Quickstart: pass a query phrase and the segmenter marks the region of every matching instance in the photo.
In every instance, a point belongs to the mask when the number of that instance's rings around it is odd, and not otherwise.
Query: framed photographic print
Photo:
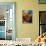
[[[42,34],[46,32],[46,11],[39,11],[39,34]]]
[[[25,23],[32,23],[32,10],[23,10],[22,13],[22,22]]]
[[[14,2],[0,2],[0,40],[15,40],[15,11],[16,9],[15,10],[16,6],[15,4],[17,3]]]
[[[39,0],[39,3],[42,4],[46,4],[46,0]]]

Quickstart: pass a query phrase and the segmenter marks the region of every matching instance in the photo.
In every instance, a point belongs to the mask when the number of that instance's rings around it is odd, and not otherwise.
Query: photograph
[[[32,10],[23,10],[22,13],[22,22],[25,23],[32,23]]]
[[[39,0],[39,3],[42,4],[46,4],[46,0]]]

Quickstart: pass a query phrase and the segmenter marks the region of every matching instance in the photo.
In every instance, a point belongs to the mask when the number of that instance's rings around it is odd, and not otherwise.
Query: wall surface
[[[38,9],[39,11],[38,6],[38,1],[36,0],[19,0],[17,4],[19,5],[16,5],[17,7],[16,6],[17,10],[17,17],[16,15],[17,19],[17,24],[16,22],[17,26],[17,29],[16,34],[17,38],[26,38],[24,37],[29,38],[36,38],[39,34],[39,20]],[[30,24],[23,24],[22,21],[22,10],[32,10],[33,14],[32,15],[32,23]]]
[[[38,4],[38,0],[15,0],[17,1],[13,0],[2,0],[4,1],[0,1],[1,2],[16,2],[16,37],[19,38],[36,38],[39,34],[39,10],[46,10],[46,5],[42,4],[44,5],[41,4]],[[32,10],[33,14],[32,15],[32,23],[30,24],[23,24],[22,21],[22,10]]]

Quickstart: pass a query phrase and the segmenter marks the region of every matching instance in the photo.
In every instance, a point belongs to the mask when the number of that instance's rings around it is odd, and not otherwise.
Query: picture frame
[[[32,23],[32,10],[22,10],[22,23],[26,24],[27,23]]]

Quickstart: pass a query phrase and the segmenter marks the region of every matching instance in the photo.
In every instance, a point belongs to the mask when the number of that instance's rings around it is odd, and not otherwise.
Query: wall
[[[15,0],[17,1],[13,0],[2,0],[4,1],[0,1],[1,2],[16,2],[16,37],[19,38],[26,38],[24,37],[29,38],[36,38],[38,36],[39,32],[39,10],[45,10],[46,9],[46,5],[43,4],[43,5],[38,4],[38,0]],[[22,21],[22,10],[32,10],[33,14],[32,17],[33,15],[32,20],[33,20],[32,24],[23,24]]]
[[[36,38],[39,34],[39,22],[38,9],[38,1],[36,0],[19,0],[18,3],[18,5],[16,5],[18,9],[16,10],[18,10],[17,13],[17,24],[16,22],[17,26],[17,32],[16,30],[17,34],[17,38],[26,38],[24,37],[29,38]],[[33,13],[32,18],[33,21],[32,24],[23,24],[22,21],[22,10],[32,10]]]

